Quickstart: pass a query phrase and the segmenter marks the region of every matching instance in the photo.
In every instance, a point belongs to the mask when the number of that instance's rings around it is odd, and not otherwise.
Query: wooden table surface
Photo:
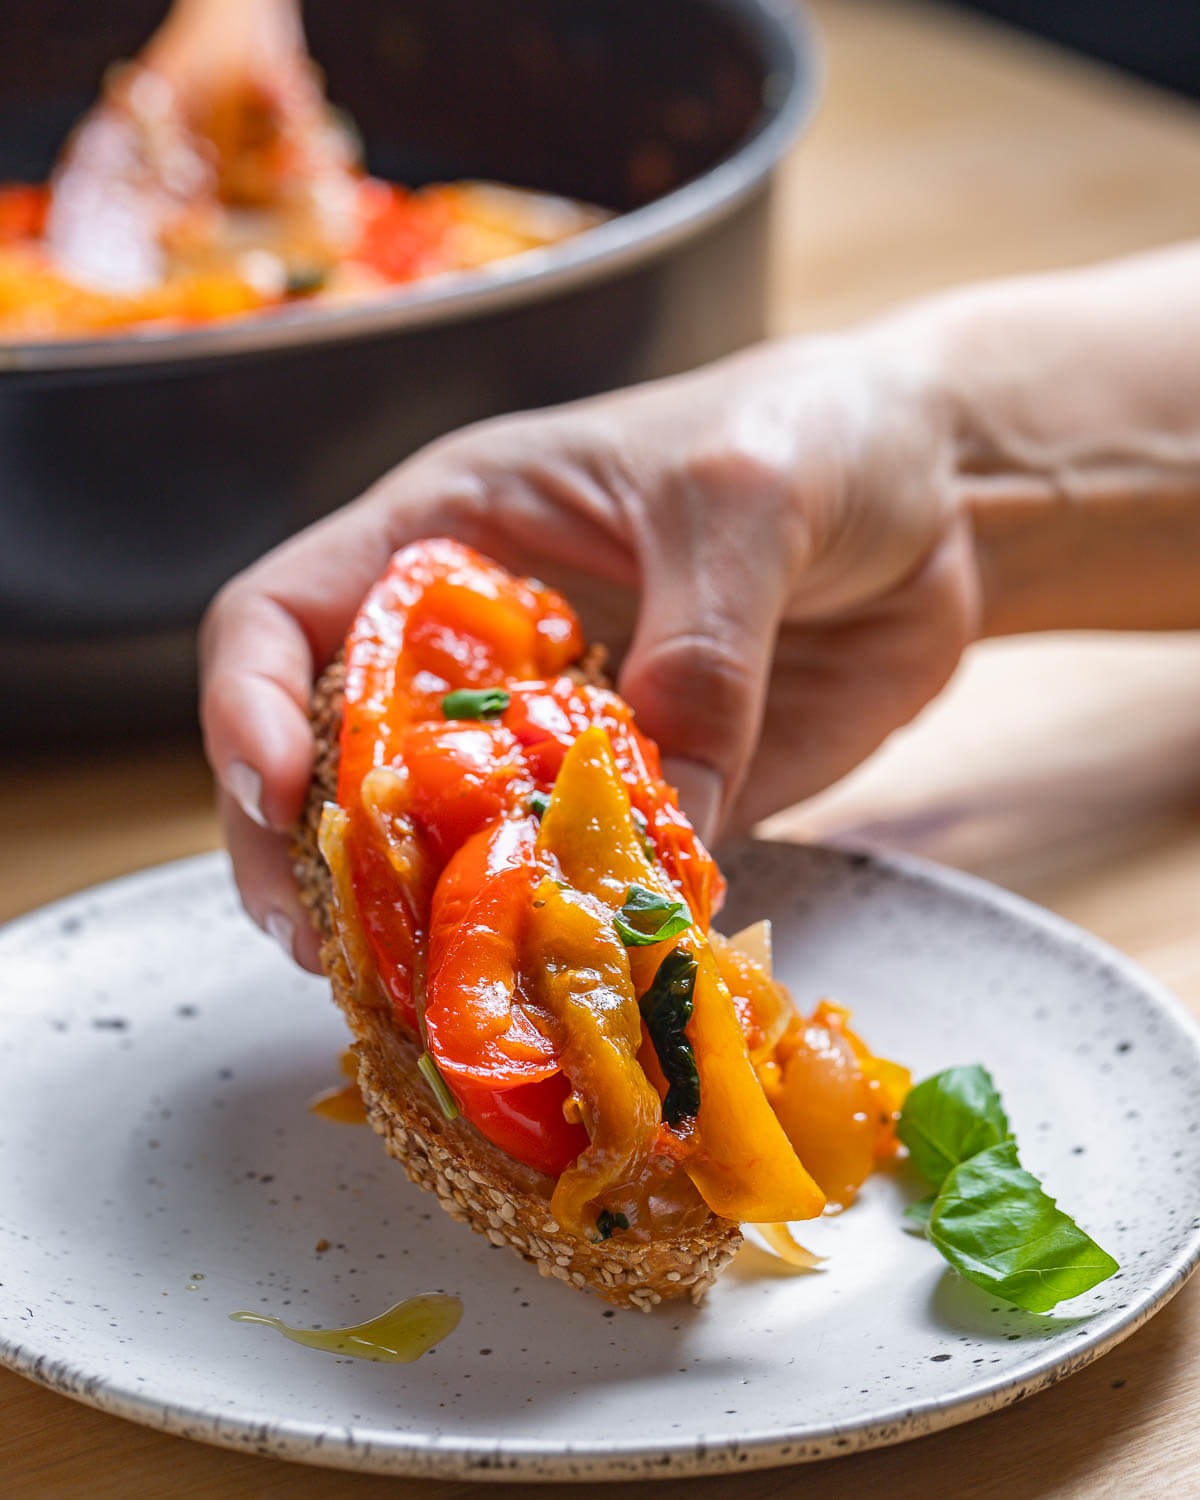
[[[908,4],[823,0],[815,6],[829,49],[828,93],[818,121],[785,168],[771,303],[778,332],[835,325],[917,292],[970,277],[1080,262],[1200,233],[1200,110],[956,12]],[[1200,1011],[1200,638],[1036,638],[977,647],[946,695],[859,773],[808,807],[777,820],[773,831],[809,836],[851,829],[991,877],[1069,917],[1127,951]],[[1137,1335],[1081,1374],[1013,1409],[909,1444],[807,1468],[629,1487],[655,1500],[843,1494],[1102,1497],[1197,1493],[1200,1477],[1200,1286],[1192,1285]],[[0,776],[0,820],[9,854],[0,867],[0,918],[98,880],[218,844],[208,779],[194,742],[108,753],[7,760]],[[0,1370],[0,1492],[15,1496],[428,1496],[440,1500],[485,1494],[483,1485],[389,1480],[308,1469],[193,1444],[100,1414]],[[578,1496],[598,1487],[559,1485],[541,1491],[549,1497]]]

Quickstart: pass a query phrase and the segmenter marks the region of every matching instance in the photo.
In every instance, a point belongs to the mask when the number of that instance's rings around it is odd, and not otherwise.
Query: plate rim
[[[973,1386],[969,1396],[933,1396],[914,1401],[901,1415],[781,1432],[778,1427],[729,1436],[688,1435],[665,1441],[595,1444],[523,1439],[518,1443],[457,1436],[450,1440],[328,1425],[253,1412],[230,1417],[123,1385],[11,1339],[0,1321],[0,1363],[38,1384],[104,1412],[175,1435],[225,1448],[329,1468],[433,1478],[536,1482],[688,1477],[794,1465],[896,1444],[952,1427],[1026,1399],[1093,1363],[1137,1331],[1175,1296],[1200,1265],[1200,1219],[1196,1220],[1177,1255],[1164,1264],[1148,1289],[1097,1337],[1087,1337],[1078,1349],[1035,1354],[1024,1364]],[[976,875],[852,835],[823,841],[750,839],[727,846],[724,855],[753,847],[776,851],[799,849],[854,863],[864,860],[888,873],[982,903],[1108,965],[1139,990],[1174,1027],[1200,1067],[1200,1023],[1165,985],[1105,940],[1027,898]],[[0,924],[0,946],[85,900],[112,898],[161,881],[222,878],[231,888],[228,854],[217,849],[154,865],[81,889]]]

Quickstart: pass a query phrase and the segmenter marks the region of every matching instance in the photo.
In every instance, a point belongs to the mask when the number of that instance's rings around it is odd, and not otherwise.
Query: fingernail
[[[225,776],[226,788],[236,800],[244,813],[259,826],[264,828],[268,826],[261,807],[262,791],[262,776],[246,762],[236,761],[229,766]]]
[[[685,758],[667,757],[663,763],[663,772],[666,779],[679,793],[681,806],[703,841],[710,842],[717,832],[724,794],[723,779],[710,767]]]
[[[289,957],[294,957],[294,944],[295,928],[293,922],[279,909],[272,909],[264,917],[263,926],[268,935],[275,940]]]

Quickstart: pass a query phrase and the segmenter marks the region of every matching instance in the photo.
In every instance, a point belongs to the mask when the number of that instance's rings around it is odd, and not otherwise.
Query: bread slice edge
[[[321,961],[336,1000],[353,1031],[359,1083],[370,1124],[413,1182],[436,1195],[445,1212],[495,1244],[509,1246],[544,1275],[596,1293],[612,1304],[648,1310],[663,1300],[688,1296],[699,1302],[743,1240],[737,1224],[711,1213],[698,1224],[659,1232],[646,1241],[619,1230],[609,1239],[584,1240],[561,1231],[549,1211],[550,1181],[494,1146],[463,1118],[447,1121],[417,1066],[419,1046],[394,1020],[379,996],[355,985],[332,926],[332,878],[316,843],[324,803],[335,800],[344,669],[340,657],[327,668],[314,690],[311,715],[315,746],[314,771],[305,808],[292,840],[293,865],[302,903],[322,936]]]

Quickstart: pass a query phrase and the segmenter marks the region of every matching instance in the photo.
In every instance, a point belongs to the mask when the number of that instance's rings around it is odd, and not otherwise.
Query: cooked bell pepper
[[[873,1056],[848,1026],[849,1013],[842,1008],[822,1001],[808,1019],[794,1018],[775,1050],[777,1072],[766,1084],[771,1101],[792,1143],[835,1208],[845,1208],[852,1202],[878,1159],[898,1148],[893,1125],[912,1081],[907,1069]]]
[[[607,909],[547,874],[536,888],[527,939],[526,960],[535,991],[551,1016],[563,1071],[570,1081],[573,1111],[585,1126],[589,1140],[586,1150],[558,1176],[550,1207],[561,1227],[583,1234],[588,1221],[587,1206],[609,1190],[636,1182],[655,1142],[661,1119],[659,1098],[637,1061],[643,1035],[628,955],[613,930]]]
[[[555,1180],[550,1204],[560,1224],[584,1235],[597,1226],[644,1225],[664,1170],[689,1178],[711,1209],[730,1218],[765,1223],[819,1214],[828,1182],[843,1190],[865,1160],[867,1133],[834,1108],[827,1118],[839,1137],[833,1171],[807,1132],[807,1118],[853,1073],[856,1100],[872,1102],[871,1158],[888,1148],[883,1119],[902,1071],[871,1056],[847,1028],[826,1016],[830,1046],[806,1050],[787,996],[764,966],[708,932],[724,883],[662,778],[656,748],[640,734],[620,697],[571,673],[584,648],[578,623],[564,601],[542,586],[520,581],[457,542],[437,539],[404,548],[366,599],[347,643],[338,809],[327,816],[321,841],[336,878],[335,916],[355,976],[380,988],[398,1021],[424,1044],[463,1115],[500,1148]],[[655,1049],[670,1034],[670,1068],[687,1076],[663,1121],[668,1084]],[[676,989],[662,991],[664,963],[669,957]],[[812,1150],[821,1187],[802,1162]]]
[[[666,953],[681,945],[696,958],[692,1016],[687,1028],[700,1078],[700,1109],[688,1132],[683,1166],[711,1208],[726,1217],[756,1222],[802,1219],[821,1213],[825,1198],[801,1163],[768,1102],[750,1057],[728,989],[723,983],[704,930],[693,922],[683,939],[628,950],[636,992],[645,993]],[[540,848],[554,857],[569,884],[602,902],[612,914],[620,909],[631,886],[637,885],[670,895],[670,887],[643,851],[633,819],[631,805],[604,730],[595,727],[580,736],[565,758],[537,839]]]

